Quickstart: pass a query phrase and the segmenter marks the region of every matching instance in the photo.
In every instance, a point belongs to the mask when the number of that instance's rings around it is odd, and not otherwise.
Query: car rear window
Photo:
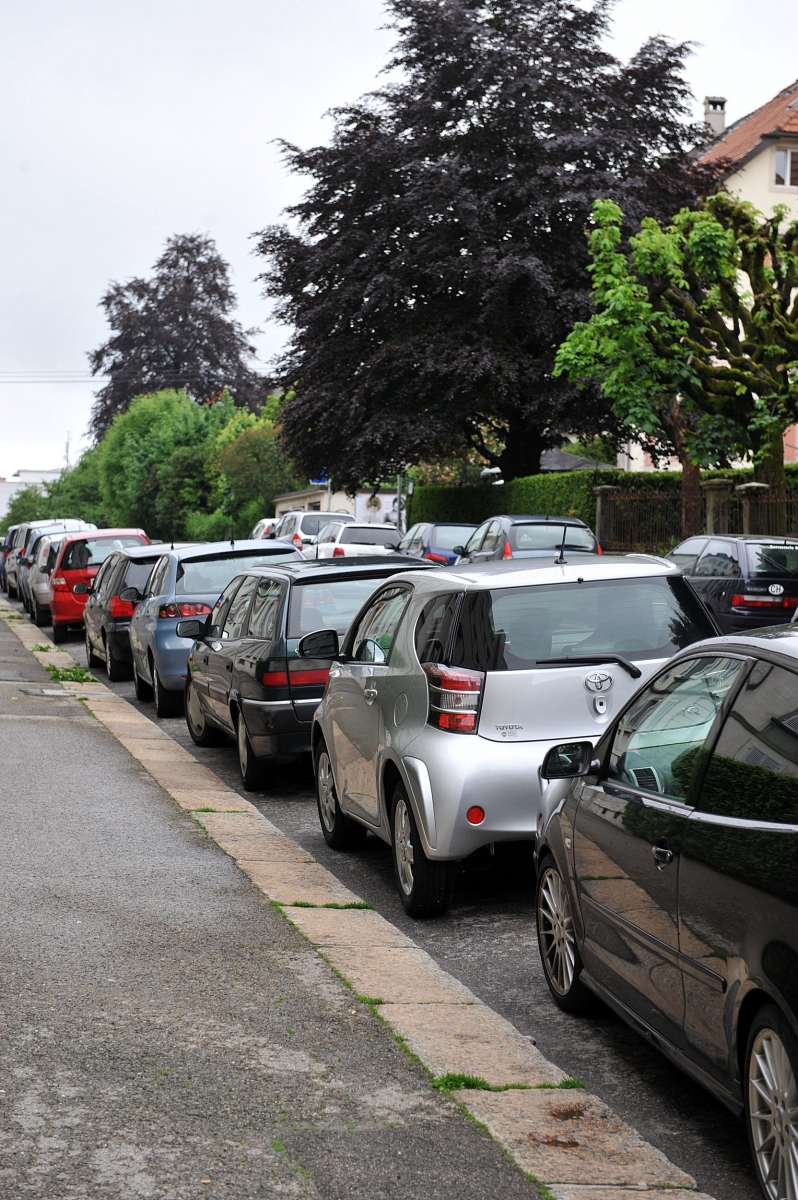
[[[534,550],[559,550],[563,540],[563,525],[558,525],[553,521],[545,523],[514,524],[510,527],[508,535],[511,549],[515,551]],[[576,526],[567,526],[565,549],[591,551],[595,550],[595,540],[588,529]]]
[[[102,564],[111,553],[125,548],[147,544],[141,535],[121,535],[87,539],[73,542],[67,546],[61,563],[61,570],[70,570],[81,569]]]
[[[219,595],[234,576],[257,566],[266,566],[285,561],[294,561],[298,557],[296,552],[287,550],[275,553],[265,548],[263,551],[219,554],[185,560],[178,563],[175,590],[175,595],[206,594]]]
[[[450,660],[452,665],[481,670],[521,670],[533,668],[538,661],[561,656],[618,653],[632,659],[667,658],[694,641],[717,635],[705,610],[682,577],[642,579],[621,579],[486,590],[467,594],[460,615]]]
[[[432,547],[451,551],[457,546],[464,546],[476,528],[476,525],[457,526],[435,525],[430,536],[430,543]]]
[[[341,543],[361,544],[365,545],[398,547],[400,540],[397,529],[378,526],[368,528],[344,528],[339,539]]]
[[[778,578],[798,578],[798,545],[785,543],[784,542],[749,542],[746,547],[748,556],[749,574]]]
[[[160,554],[156,554],[149,558],[130,561],[119,584],[119,590],[125,587],[136,587],[142,595],[155,564],[161,558]]]
[[[292,587],[289,608],[287,637],[297,638],[320,629],[330,628],[343,635],[360,609],[380,584],[384,582],[384,576],[371,576],[367,578],[316,581],[296,584]]]
[[[329,513],[313,513],[302,517],[300,523],[301,532],[306,535],[311,536],[317,535],[319,531],[333,519]]]

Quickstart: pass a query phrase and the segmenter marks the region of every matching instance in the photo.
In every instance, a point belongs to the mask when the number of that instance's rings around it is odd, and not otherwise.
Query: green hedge
[[[644,494],[679,496],[681,491],[681,471],[641,472],[579,470],[564,472],[553,472],[517,479],[503,485],[451,486],[425,485],[415,487],[409,509],[409,523],[424,521],[456,521],[479,523],[492,516],[502,514],[534,514],[578,517],[591,527],[595,527],[596,505],[593,487],[609,485]],[[748,470],[722,470],[702,472],[702,478],[731,478],[740,483],[752,480],[754,471]],[[798,493],[798,464],[786,464],[788,492]]]

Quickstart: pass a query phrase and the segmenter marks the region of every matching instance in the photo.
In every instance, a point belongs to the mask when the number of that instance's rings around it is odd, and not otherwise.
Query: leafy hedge
[[[416,486],[410,503],[409,522],[432,521],[458,521],[479,523],[492,516],[502,514],[535,514],[578,517],[595,528],[596,504],[593,487],[605,485],[615,486],[629,492],[678,498],[681,491],[681,471],[641,472],[579,470],[564,472],[554,472],[520,478],[503,485],[451,486],[425,485]],[[740,484],[753,479],[753,470],[706,470],[701,478],[729,478]],[[798,464],[786,464],[787,491],[798,494]]]

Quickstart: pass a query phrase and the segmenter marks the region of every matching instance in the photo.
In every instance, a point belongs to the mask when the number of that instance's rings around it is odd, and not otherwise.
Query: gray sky
[[[86,354],[108,334],[97,304],[109,281],[148,273],[170,233],[209,232],[231,265],[243,324],[260,327],[259,354],[265,364],[284,339],[260,294],[250,234],[278,218],[283,207],[300,193],[301,182],[287,177],[271,140],[279,136],[306,146],[326,139],[331,128],[324,111],[372,88],[391,44],[380,0],[69,0],[1,0],[0,34],[5,56],[0,81],[0,153],[3,166],[0,198],[0,382],[17,373],[88,376]],[[761,104],[798,76],[798,7],[781,0],[759,0],[753,12],[749,0],[619,0],[612,51],[625,59],[653,32],[702,43],[687,66],[699,113],[706,93],[727,95],[730,122]],[[0,477],[22,469],[62,466],[67,433],[71,433],[72,460],[83,447],[94,385],[86,382],[0,383]]]

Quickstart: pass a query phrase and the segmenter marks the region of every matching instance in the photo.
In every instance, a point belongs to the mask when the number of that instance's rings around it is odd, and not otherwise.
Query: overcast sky
[[[259,354],[266,364],[286,335],[272,323],[260,292],[250,234],[273,221],[299,193],[301,182],[287,177],[272,141],[279,136],[306,146],[326,139],[331,128],[324,111],[372,88],[390,45],[382,0],[49,0],[0,0],[0,43],[4,49],[0,89],[0,239],[0,477],[20,469],[62,466],[68,433],[72,460],[85,445],[92,390],[85,355],[108,334],[97,305],[109,281],[148,273],[169,234],[202,231],[212,235],[231,266],[243,324],[260,327]],[[798,7],[778,0],[691,0],[619,0],[611,50],[624,59],[654,32],[701,43],[687,67],[700,115],[704,94],[725,94],[730,122],[761,104],[798,76]],[[15,375],[81,376],[85,382],[6,382]]]

